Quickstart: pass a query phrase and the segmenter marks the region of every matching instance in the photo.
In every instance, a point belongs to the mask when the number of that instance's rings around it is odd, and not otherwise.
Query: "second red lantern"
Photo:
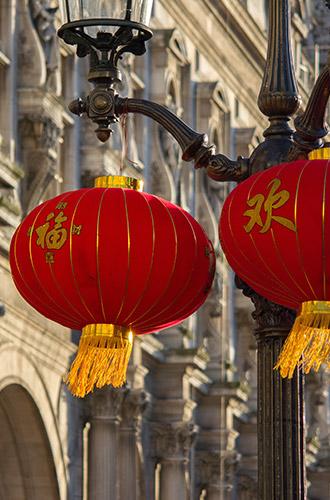
[[[297,310],[299,314],[292,332],[281,355],[279,365],[282,376],[292,376],[296,365],[302,365],[307,373],[312,367],[317,369],[322,362],[329,362],[330,338],[329,332],[330,320],[330,222],[330,189],[329,160],[310,160],[282,164],[254,175],[234,189],[224,204],[220,222],[220,236],[222,247],[231,266],[238,275],[257,292],[268,299],[289,308]]]

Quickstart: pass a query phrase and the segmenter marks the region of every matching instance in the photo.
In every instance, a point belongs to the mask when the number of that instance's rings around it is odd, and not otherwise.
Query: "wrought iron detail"
[[[118,68],[118,63],[124,53],[131,53],[135,55],[142,55],[146,52],[145,42],[152,37],[152,32],[148,27],[142,24],[127,20],[107,19],[106,18],[100,19],[97,18],[66,23],[58,30],[58,35],[67,43],[71,45],[77,45],[77,55],[82,58],[90,54],[90,70],[88,80],[94,83],[99,82],[106,83],[111,86],[112,84],[121,82],[121,74]],[[117,31],[113,34],[109,32],[102,31],[98,31],[95,38],[86,33],[85,28],[94,27],[99,26],[113,26],[118,27]]]
[[[269,41],[264,76],[259,96],[258,103],[261,112],[269,118],[270,125],[264,133],[265,141],[258,146],[250,158],[250,174],[254,173],[287,160],[288,153],[291,148],[293,131],[288,124],[290,118],[298,109],[300,102],[300,97],[298,93],[292,58],[291,41],[289,34],[290,24],[290,6],[288,0],[273,1],[269,2]]]
[[[311,94],[305,110],[302,114],[298,115],[294,122],[296,131],[293,136],[294,143],[289,153],[289,162],[301,158],[308,158],[308,153],[313,150],[322,147],[323,143],[322,138],[326,136],[329,130],[326,120],[327,107],[330,94],[330,82],[329,65],[327,65],[320,74],[316,82]]]
[[[236,274],[235,282],[238,289],[242,290],[243,295],[250,298],[255,308],[254,312],[252,314],[253,319],[256,321],[257,325],[256,331],[257,335],[265,330],[269,329],[272,336],[271,329],[276,329],[276,336],[282,336],[286,337],[288,331],[291,327],[295,319],[295,311],[285,308],[266,299],[257,293],[240,278]]]

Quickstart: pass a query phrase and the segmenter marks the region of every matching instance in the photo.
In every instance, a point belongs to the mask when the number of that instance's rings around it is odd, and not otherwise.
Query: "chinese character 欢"
[[[270,228],[273,220],[284,226],[290,230],[296,231],[295,224],[290,220],[284,217],[274,215],[273,211],[283,206],[289,200],[290,194],[287,190],[278,191],[281,185],[281,181],[278,179],[274,179],[269,184],[270,190],[267,198],[262,194],[257,194],[248,200],[247,201],[248,206],[253,208],[244,212],[245,216],[250,217],[250,221],[244,226],[246,232],[250,233],[256,224],[261,228],[259,233],[266,233]],[[264,221],[262,219],[262,208],[265,213],[266,217]]]
[[[52,211],[46,218],[46,223],[36,228],[37,236],[38,234],[37,244],[43,248],[47,247],[49,249],[60,249],[64,244],[67,239],[67,230],[61,226],[67,219],[67,218],[62,211],[56,216]],[[55,224],[51,230],[50,228],[50,222],[54,219]]]

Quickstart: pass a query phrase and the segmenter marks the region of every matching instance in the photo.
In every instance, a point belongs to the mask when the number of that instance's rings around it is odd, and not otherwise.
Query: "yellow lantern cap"
[[[330,158],[330,146],[326,145],[322,148],[311,151],[308,155],[308,159],[311,160],[315,160],[324,159],[329,160]]]

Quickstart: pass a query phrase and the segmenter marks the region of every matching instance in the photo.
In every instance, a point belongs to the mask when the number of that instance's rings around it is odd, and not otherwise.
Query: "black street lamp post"
[[[298,109],[300,102],[293,66],[290,37],[290,9],[289,0],[270,0],[269,5],[268,53],[264,75],[258,101],[259,110],[269,118],[270,125],[264,132],[265,139],[253,152],[250,158],[238,158],[235,162],[215,152],[215,148],[208,144],[207,134],[197,134],[165,107],[149,101],[120,97],[115,88],[121,77],[117,65],[121,55],[128,52],[141,56],[145,51],[145,42],[153,35],[147,26],[151,11],[152,0],[110,0],[103,2],[105,12],[95,12],[96,1],[63,0],[62,4],[68,22],[60,28],[59,34],[68,44],[76,44],[78,56],[90,55],[90,67],[89,80],[95,86],[86,98],[73,101],[69,107],[72,112],[79,115],[85,114],[97,124],[96,134],[101,141],[106,141],[111,133],[111,125],[124,113],[139,113],[153,118],[175,137],[183,152],[182,158],[187,161],[194,161],[195,168],[206,168],[208,176],[217,181],[240,181],[254,173],[284,161],[307,157],[309,151],[321,147],[328,130],[325,121],[325,114],[330,92],[330,79],[328,66],[323,70],[316,83],[304,112],[295,119],[295,132],[290,128],[289,121]],[[237,285],[253,302],[255,306],[256,335],[258,348],[258,499],[263,500],[301,500],[306,498],[306,486],[304,452],[304,382],[302,373],[297,370],[292,380],[282,379],[273,367],[294,319],[294,312],[268,301],[257,294],[238,278]]]

